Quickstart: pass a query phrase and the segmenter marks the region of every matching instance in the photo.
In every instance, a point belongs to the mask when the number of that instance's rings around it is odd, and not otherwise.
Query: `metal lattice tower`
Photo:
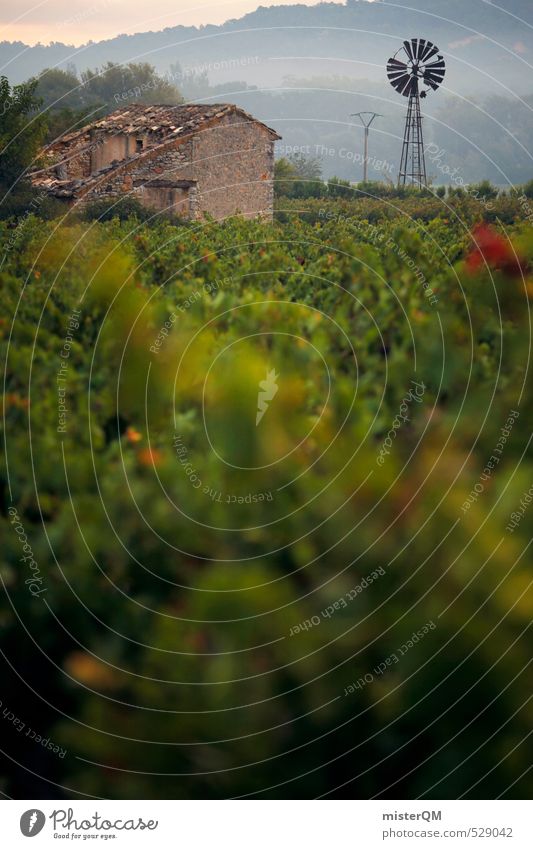
[[[403,42],[403,47],[387,62],[387,74],[392,86],[401,94],[409,99],[403,140],[401,161],[398,181],[398,185],[414,184],[420,187],[427,186],[427,178],[425,162],[420,98],[425,98],[430,89],[436,90],[441,84],[445,74],[445,62],[437,47],[425,39],[412,38]],[[426,86],[421,91],[421,86]],[[402,58],[397,57],[402,54]]]
[[[405,127],[399,176],[399,186],[408,183],[414,184],[420,187],[427,185],[421,112],[419,95],[417,94],[409,97],[408,107]]]

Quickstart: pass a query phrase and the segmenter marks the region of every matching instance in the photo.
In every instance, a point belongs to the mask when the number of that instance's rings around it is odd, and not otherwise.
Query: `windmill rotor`
[[[439,87],[445,77],[445,62],[437,47],[431,42],[422,38],[412,38],[403,42],[403,46],[387,62],[387,73],[389,81],[396,91],[406,97],[418,95],[424,98],[430,89],[435,90]]]

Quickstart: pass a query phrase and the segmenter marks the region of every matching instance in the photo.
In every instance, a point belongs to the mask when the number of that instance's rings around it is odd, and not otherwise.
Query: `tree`
[[[21,189],[28,168],[34,163],[44,138],[46,128],[44,116],[38,113],[40,101],[36,94],[37,80],[33,79],[11,88],[7,78],[3,75],[0,79],[0,183],[2,198],[7,191],[13,193]]]
[[[498,189],[491,184],[489,180],[484,180],[469,187],[469,191],[473,196],[487,200],[495,199],[498,195]]]
[[[522,188],[523,194],[528,198],[533,198],[533,180],[529,180]]]
[[[275,190],[277,195],[295,198],[322,197],[326,195],[327,190],[322,178],[320,160],[306,157],[299,153],[288,158],[283,157],[275,162],[274,175]]]
[[[74,69],[65,71],[57,69],[47,69],[38,77],[37,93],[41,99],[43,111],[46,115],[47,132],[44,142],[51,142],[63,134],[74,131],[88,122],[95,116],[95,109],[97,116],[105,113],[105,108],[96,98],[85,90]]]
[[[100,69],[83,71],[80,78],[83,85],[83,96],[87,102],[104,104],[105,111],[111,111],[121,105],[133,102],[149,104],[162,103],[169,105],[176,105],[182,103],[183,99],[178,89],[171,83],[163,77],[156,73],[155,68],[148,63],[129,63],[125,65],[119,65],[109,62]]]
[[[288,160],[292,166],[295,174],[301,179],[314,180],[322,180],[322,164],[320,159],[316,157],[307,157],[300,153],[289,155]]]
[[[328,197],[337,198],[346,198],[353,197],[353,188],[351,185],[350,181],[333,176],[328,181],[327,187],[328,189]]]
[[[79,78],[74,70],[45,69],[38,79],[37,95],[42,99],[43,105],[46,109],[60,110],[91,111],[100,106],[102,115],[128,102],[178,104],[182,102],[182,98],[177,88],[165,78],[156,73],[155,68],[148,63],[130,63],[123,66],[109,62],[101,68],[82,72]]]
[[[39,77],[37,87],[37,95],[41,98],[43,107],[47,109],[78,109],[85,105],[80,80],[74,72],[57,69],[45,69]]]

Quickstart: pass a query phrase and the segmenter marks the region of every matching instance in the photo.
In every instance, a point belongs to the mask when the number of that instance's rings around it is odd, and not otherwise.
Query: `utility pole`
[[[358,117],[364,129],[364,149],[363,170],[364,174],[363,178],[364,182],[367,182],[368,172],[368,146],[369,128],[376,117],[383,117],[381,114],[367,111],[368,112],[361,112],[352,114],[350,117]]]

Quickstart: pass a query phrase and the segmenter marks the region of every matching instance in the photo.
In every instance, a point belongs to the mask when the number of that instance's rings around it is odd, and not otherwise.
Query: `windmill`
[[[412,38],[403,42],[403,46],[387,62],[387,73],[390,83],[399,93],[408,98],[408,106],[406,119],[398,184],[403,186],[408,182],[422,186],[427,186],[420,104],[420,98],[425,98],[430,89],[437,90],[443,80],[445,73],[445,62],[437,47],[425,39]]]

